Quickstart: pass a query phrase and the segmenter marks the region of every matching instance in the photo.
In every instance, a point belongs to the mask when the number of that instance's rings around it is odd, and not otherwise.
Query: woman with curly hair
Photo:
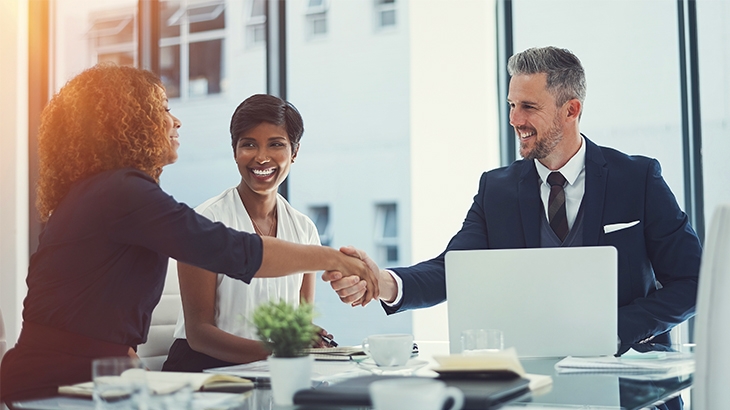
[[[170,114],[164,89],[158,78],[143,70],[112,65],[99,65],[84,71],[66,84],[43,111],[39,136],[40,179],[38,185],[38,208],[45,226],[39,238],[38,250],[31,258],[27,279],[28,291],[23,308],[23,327],[16,346],[7,352],[2,361],[0,394],[5,402],[57,394],[57,387],[91,380],[91,361],[100,357],[133,355],[137,345],[146,342],[152,312],[161,297],[169,257],[214,272],[221,272],[247,283],[254,277],[275,277],[320,270],[337,270],[364,278],[371,293],[377,294],[371,272],[363,262],[328,247],[295,244],[268,237],[237,231],[209,220],[165,193],[158,184],[162,167],[177,160],[179,120]]]

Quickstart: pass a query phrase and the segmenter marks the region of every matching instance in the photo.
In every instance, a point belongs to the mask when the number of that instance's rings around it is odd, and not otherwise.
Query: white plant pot
[[[293,405],[293,395],[299,390],[311,388],[311,379],[313,363],[313,358],[310,354],[306,356],[293,358],[279,358],[271,356],[268,359],[273,397],[275,404],[280,405]]]

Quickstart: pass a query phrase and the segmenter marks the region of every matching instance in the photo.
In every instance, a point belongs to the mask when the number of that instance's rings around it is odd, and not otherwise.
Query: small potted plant
[[[293,396],[296,391],[311,388],[312,357],[306,353],[306,349],[312,346],[318,334],[317,328],[312,324],[313,314],[313,306],[308,304],[300,304],[297,308],[281,300],[280,302],[268,302],[257,307],[253,315],[253,322],[260,340],[266,349],[273,354],[268,359],[274,400],[277,405],[293,405]]]

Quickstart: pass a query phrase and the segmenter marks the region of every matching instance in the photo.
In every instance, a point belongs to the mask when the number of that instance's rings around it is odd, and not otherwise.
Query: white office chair
[[[169,349],[174,339],[173,335],[178,316],[182,308],[177,271],[177,262],[171,258],[168,265],[168,270],[164,289],[162,297],[152,314],[151,325],[147,342],[138,346],[138,354],[147,368],[151,370],[161,370],[163,364],[167,357]]]
[[[7,350],[7,343],[4,323],[2,314],[2,310],[0,310],[0,361],[2,360],[3,356]],[[5,410],[8,408],[0,401],[0,409]]]
[[[0,310],[0,361],[7,350],[7,342],[6,338],[5,327],[2,314],[2,310]]]
[[[729,395],[728,390],[730,383],[730,350],[728,346],[730,337],[730,203],[717,207],[711,222],[705,244],[700,271],[695,333],[696,347],[695,351],[696,367],[692,400],[693,408],[697,410],[710,410],[726,408]]]

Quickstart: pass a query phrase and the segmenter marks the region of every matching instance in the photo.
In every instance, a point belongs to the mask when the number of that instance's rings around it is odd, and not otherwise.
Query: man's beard
[[[548,129],[543,137],[537,139],[538,135],[535,139],[533,148],[529,152],[524,152],[525,148],[521,143],[520,150],[520,154],[525,160],[542,159],[549,155],[563,138],[563,136],[559,122],[556,117],[550,129]]]

